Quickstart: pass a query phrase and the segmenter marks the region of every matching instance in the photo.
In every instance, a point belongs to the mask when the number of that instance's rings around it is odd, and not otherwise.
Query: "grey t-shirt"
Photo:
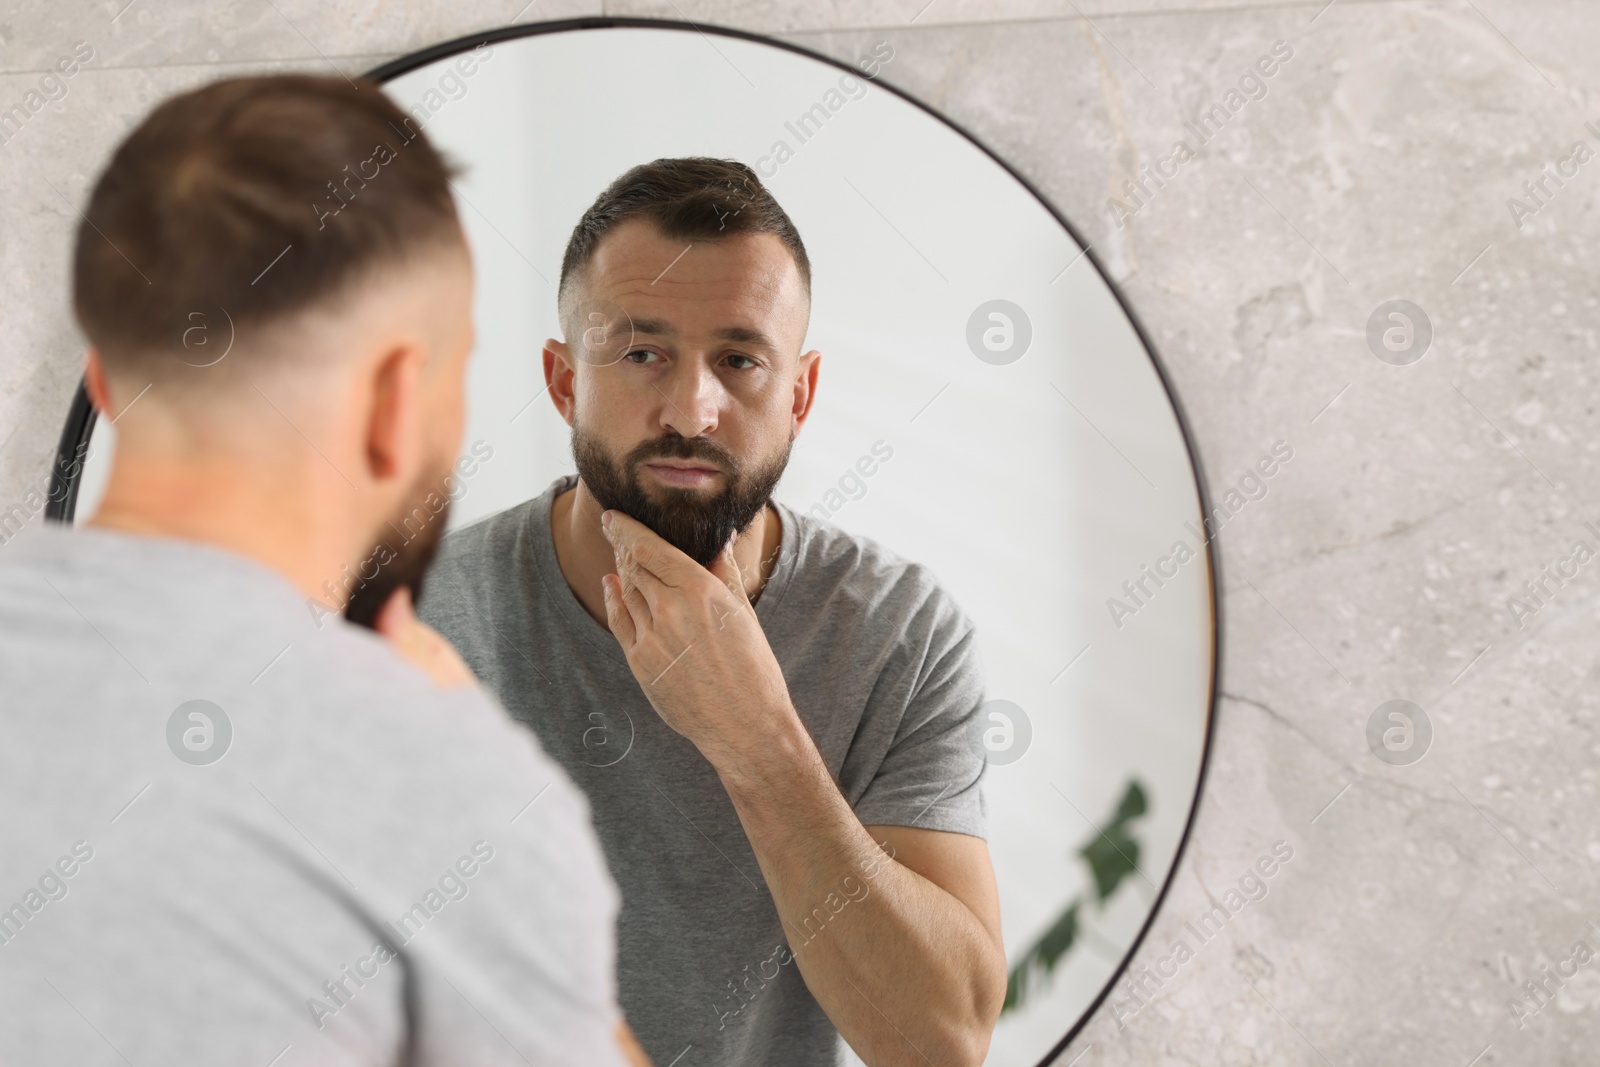
[[[372,633],[317,612],[284,576],[219,546],[49,523],[30,528],[0,551],[0,1005],[0,1064],[145,1065],[548,1064],[616,1066],[615,920],[620,899],[590,826],[587,800],[529,736],[479,687],[440,690]]]
[[[621,1006],[645,1050],[658,1065],[807,1067],[838,1062],[840,1039],[792,961],[793,949],[732,803],[712,767],[691,742],[663,723],[638,685],[615,638],[583,608],[565,581],[555,554],[550,519],[553,498],[577,483],[569,473],[535,498],[448,535],[424,586],[419,614],[448,637],[514,717],[529,725],[589,798],[597,832],[622,893],[617,967]],[[779,555],[754,609],[784,674],[795,707],[862,824],[901,825],[984,836],[981,780],[985,762],[973,728],[985,688],[972,624],[927,568],[779,503],[782,531]],[[806,936],[827,936],[814,922]]]

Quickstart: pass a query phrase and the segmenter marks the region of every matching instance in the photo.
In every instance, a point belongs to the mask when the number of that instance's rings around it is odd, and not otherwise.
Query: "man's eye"
[[[735,366],[735,369],[747,369],[758,365],[757,361],[751,357],[739,354],[735,354],[728,357],[731,360],[741,360],[745,361],[745,366]]]
[[[637,365],[642,365],[648,361],[634,358],[637,357],[658,357],[658,354],[650,350],[635,350],[626,354],[623,358],[635,363]]]

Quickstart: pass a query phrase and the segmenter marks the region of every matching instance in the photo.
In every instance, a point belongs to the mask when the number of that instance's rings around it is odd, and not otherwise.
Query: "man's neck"
[[[554,498],[551,509],[551,528],[558,564],[569,588],[590,616],[608,629],[601,578],[617,570],[615,555],[599,524],[603,509],[580,478],[575,486]],[[734,554],[745,583],[745,591],[752,603],[758,598],[777,560],[783,528],[776,509],[769,502],[735,543]]]
[[[202,542],[250,558],[283,576],[307,596],[329,604],[325,581],[340,585],[350,550],[344,539],[324,518],[334,509],[318,505],[303,478],[289,477],[270,485],[268,472],[221,463],[208,464],[135,461],[118,455],[97,511],[83,525],[129,533]]]

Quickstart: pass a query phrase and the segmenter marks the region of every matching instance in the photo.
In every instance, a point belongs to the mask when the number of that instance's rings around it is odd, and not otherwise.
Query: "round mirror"
[[[822,352],[816,400],[775,494],[779,501],[926,566],[974,622],[989,687],[974,740],[987,760],[982,783],[1011,984],[986,1062],[1013,1067],[1048,1062],[1110,991],[1158,907],[1189,826],[1207,755],[1217,660],[1216,578],[1204,488],[1177,404],[1139,327],[1072,229],[1022,178],[952,123],[893,88],[897,59],[888,41],[840,61],[746,34],[649,20],[591,19],[507,29],[441,45],[372,72],[464,173],[455,188],[476,264],[477,326],[463,454],[477,459],[451,510],[455,528],[528,500],[574,468],[568,428],[546,393],[540,353],[546,338],[562,338],[555,289],[572,226],[605,187],[630,167],[662,157],[713,156],[752,166],[801,232],[812,266],[812,311],[804,349]],[[115,446],[111,427],[93,418],[80,394],[63,436],[62,469],[76,476],[55,517],[92,514]],[[663,1064],[693,1039],[694,1015],[677,1047],[647,1049]],[[741,961],[706,962],[734,973]]]

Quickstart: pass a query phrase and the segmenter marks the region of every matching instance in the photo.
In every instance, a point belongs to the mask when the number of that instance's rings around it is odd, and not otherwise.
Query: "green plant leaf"
[[[1033,945],[1009,974],[1006,996],[1002,1008],[1002,1015],[1019,1006],[1025,994],[1033,971],[1048,974],[1060,958],[1065,955],[1076,941],[1078,930],[1078,912],[1082,898],[1078,898],[1060,915],[1052,925]]]
[[[1073,945],[1077,937],[1079,901],[1075,900],[1037,942],[1035,948],[1038,960],[1048,972],[1054,965]]]
[[[1125,877],[1136,871],[1140,849],[1139,844],[1121,824],[1112,824],[1103,830],[1081,850],[1080,854],[1089,865],[1094,879],[1098,904],[1103,906]]]
[[[1129,782],[1112,820],[1116,824],[1121,824],[1146,813],[1148,809],[1146,796],[1138,780],[1133,778]]]
[[[1079,855],[1089,867],[1094,880],[1096,905],[1102,909],[1128,875],[1136,872],[1141,849],[1127,825],[1148,811],[1147,797],[1138,779],[1130,779],[1109,822],[1097,830],[1079,850]],[[1080,911],[1084,899],[1080,896],[1073,899],[1047,930],[1025,951],[1014,968],[1009,971],[1007,988],[1002,1014],[1020,1007],[1036,978],[1047,976],[1075,945],[1078,939]]]

